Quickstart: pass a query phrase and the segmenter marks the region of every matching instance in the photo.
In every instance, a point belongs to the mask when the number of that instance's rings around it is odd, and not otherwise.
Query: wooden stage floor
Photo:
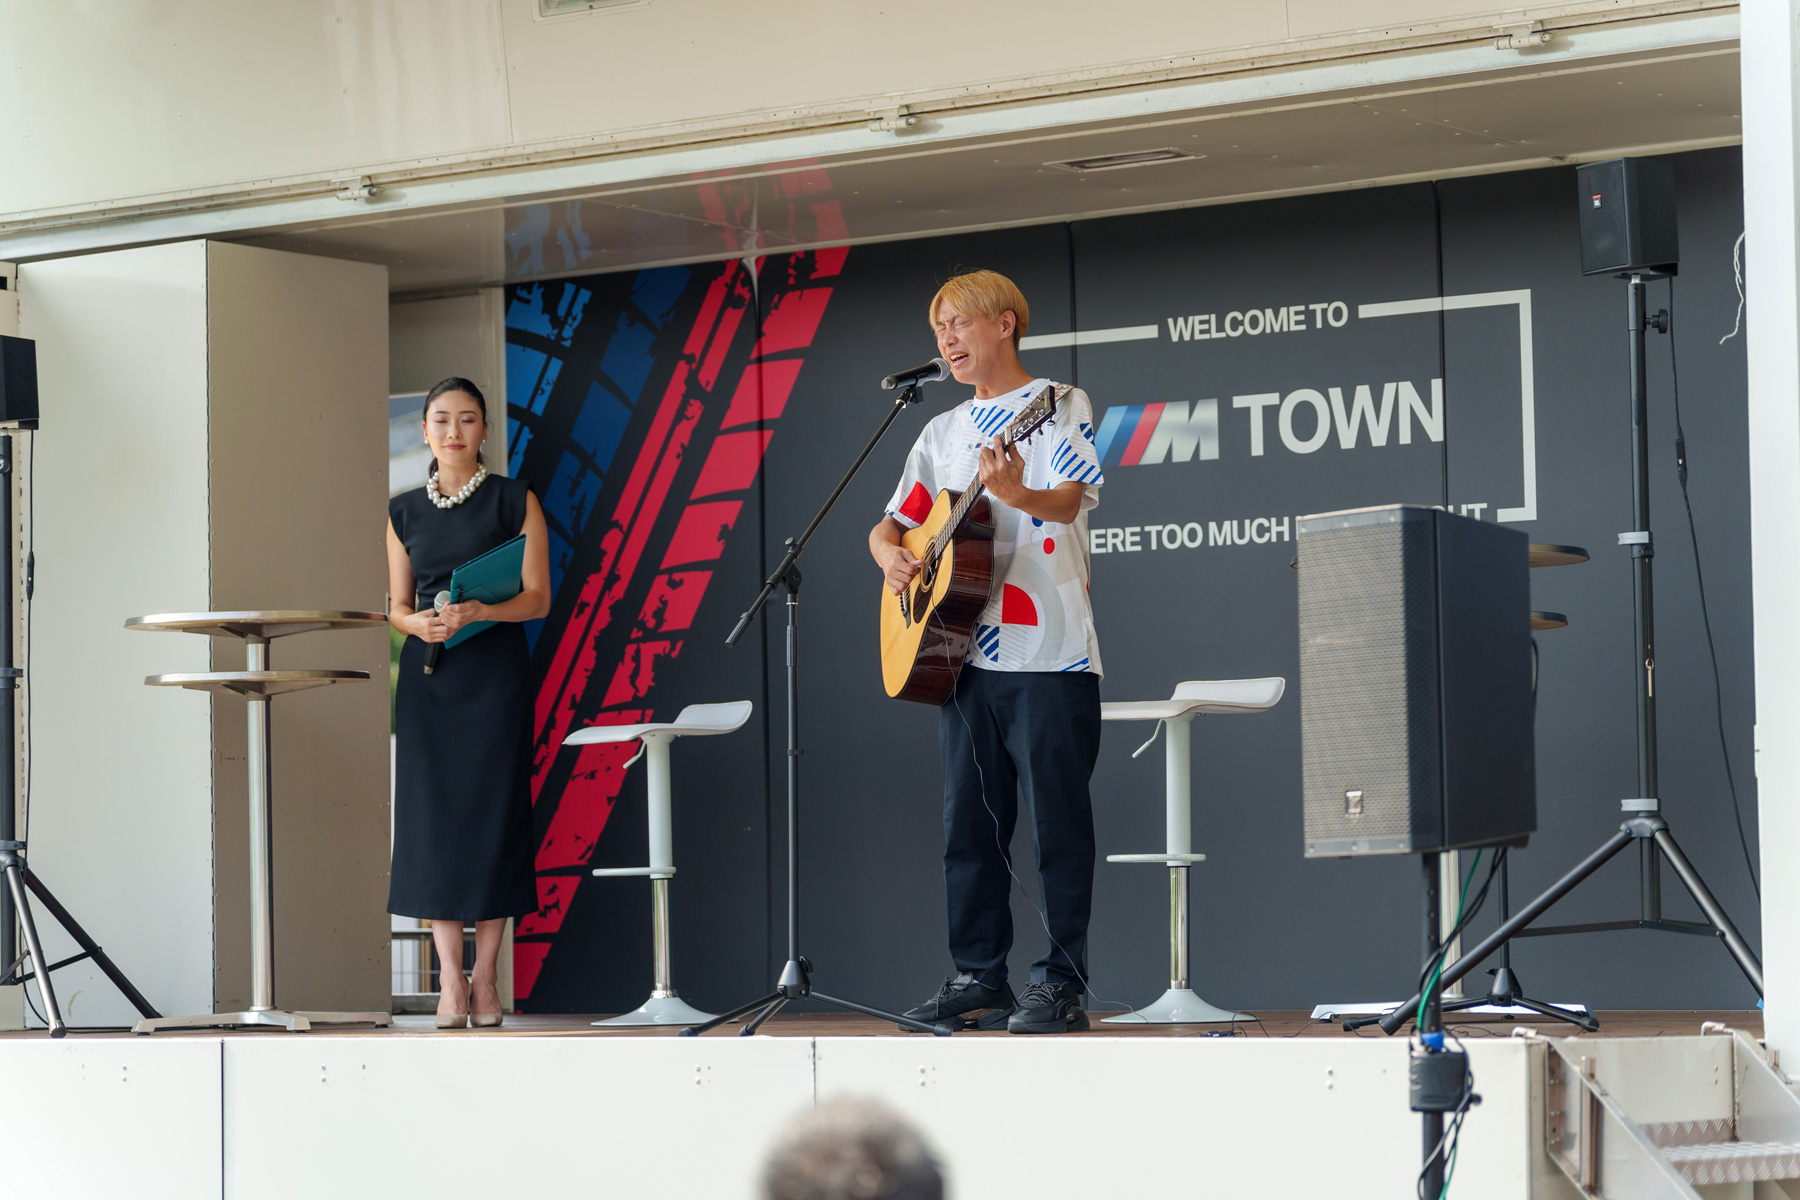
[[[1704,1022],[1719,1022],[1761,1038],[1762,1012],[1754,1010],[1599,1010],[1600,1031],[1590,1036],[1571,1026],[1540,1019],[1467,1018],[1451,1022],[1450,1029],[1463,1039],[1505,1037],[1517,1026],[1528,1025],[1546,1036],[1645,1037],[1698,1035]],[[595,1029],[592,1014],[510,1014],[500,1029],[438,1031],[431,1016],[401,1014],[390,1027],[348,1026],[315,1026],[314,1034],[384,1038],[423,1036],[465,1038],[573,1036],[600,1038],[675,1037],[677,1028]],[[1273,1011],[1257,1014],[1259,1020],[1231,1025],[1150,1026],[1101,1024],[1108,1012],[1091,1012],[1092,1030],[1062,1037],[1186,1038],[1228,1036],[1255,1038],[1386,1038],[1375,1028],[1346,1033],[1337,1022],[1312,1021],[1307,1011]],[[853,1014],[827,1013],[781,1013],[763,1026],[763,1032],[773,1037],[822,1037],[925,1036],[903,1033],[893,1024]],[[222,1030],[165,1031],[153,1036],[158,1040],[192,1037],[254,1038],[280,1036],[280,1030]],[[93,1030],[70,1029],[71,1037],[130,1036],[122,1029]],[[0,1038],[43,1037],[42,1029],[0,1033]],[[971,1031],[954,1035],[959,1038],[1009,1037],[1006,1033]],[[728,1025],[712,1032],[710,1037],[736,1037],[738,1026]]]

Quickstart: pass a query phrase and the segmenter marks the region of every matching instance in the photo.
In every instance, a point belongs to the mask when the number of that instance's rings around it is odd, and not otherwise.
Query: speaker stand
[[[1650,528],[1647,387],[1645,373],[1645,334],[1648,327],[1667,335],[1672,331],[1667,310],[1647,316],[1644,283],[1646,271],[1620,276],[1628,281],[1628,356],[1632,442],[1633,529],[1618,535],[1619,544],[1630,549],[1633,572],[1634,644],[1639,795],[1620,801],[1626,818],[1619,831],[1443,973],[1442,985],[1452,985],[1515,936],[1541,936],[1622,929],[1643,929],[1718,937],[1759,996],[1764,992],[1762,964],[1677,843],[1661,811],[1658,787],[1652,563],[1654,551]],[[1634,841],[1638,847],[1640,911],[1635,919],[1528,929],[1536,919]],[[1660,866],[1666,860],[1707,919],[1703,922],[1669,920],[1662,913]],[[1374,1021],[1345,1022],[1346,1028],[1375,1023],[1391,1036],[1406,1024],[1421,998],[1416,992],[1411,1000]]]
[[[1446,1000],[1440,1006],[1444,1013],[1464,1011],[1485,1006],[1493,1006],[1505,1009],[1524,1008],[1541,1016],[1575,1025],[1588,1032],[1598,1031],[1599,1022],[1591,1013],[1557,1007],[1528,997],[1510,966],[1510,940],[1500,946],[1501,965],[1490,972],[1495,977],[1486,996]],[[1505,922],[1509,914],[1509,857],[1504,849],[1498,852],[1503,856],[1499,865],[1499,900],[1501,921]]]

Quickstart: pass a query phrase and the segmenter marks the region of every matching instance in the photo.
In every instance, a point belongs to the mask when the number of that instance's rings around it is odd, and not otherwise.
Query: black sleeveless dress
[[[412,635],[404,642],[397,681],[394,827],[389,912],[414,918],[473,921],[520,916],[536,910],[530,786],[532,705],[527,682],[528,650],[521,623],[497,623],[454,647],[441,651],[434,675],[422,673],[428,645]],[[420,611],[448,584],[454,568],[522,533],[529,487],[521,481],[491,474],[462,505],[440,511],[420,488],[390,499],[390,519],[411,560]]]

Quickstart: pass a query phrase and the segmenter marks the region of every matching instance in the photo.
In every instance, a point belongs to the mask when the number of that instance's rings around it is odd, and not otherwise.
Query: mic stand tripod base
[[[1486,997],[1471,997],[1442,1003],[1441,1010],[1446,1013],[1491,1006],[1503,1009],[1523,1009],[1541,1016],[1575,1025],[1587,1032],[1597,1032],[1600,1023],[1591,1013],[1547,1004],[1527,997],[1509,965],[1493,969],[1494,980]],[[1506,1019],[1512,1019],[1512,1014],[1506,1013]]]
[[[774,992],[730,1010],[702,1023],[681,1030],[679,1036],[692,1037],[754,1013],[753,1017],[743,1022],[739,1036],[753,1036],[763,1024],[789,1002],[803,998],[810,998],[836,1007],[900,1025],[905,1028],[938,1036],[951,1036],[957,1029],[949,1024],[932,1025],[896,1014],[817,992],[811,988],[809,977],[810,964],[803,959],[791,959],[785,965]]]

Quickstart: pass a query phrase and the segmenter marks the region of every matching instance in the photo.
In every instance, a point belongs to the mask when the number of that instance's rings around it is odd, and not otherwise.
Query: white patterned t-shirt
[[[978,619],[967,662],[980,668],[1004,671],[1058,671],[1102,673],[1089,595],[1088,510],[1096,506],[1103,475],[1095,448],[1091,403],[1084,392],[1074,388],[1063,397],[1050,424],[1018,447],[1024,460],[1023,481],[1026,487],[1045,491],[1067,481],[1084,484],[1080,509],[1071,524],[1046,523],[989,497],[995,525],[993,548],[995,582],[990,601]],[[979,451],[1051,381],[1039,378],[1027,386],[990,400],[970,399],[928,422],[908,456],[902,477],[886,513],[910,529],[924,522],[940,489],[966,490],[977,477]]]

